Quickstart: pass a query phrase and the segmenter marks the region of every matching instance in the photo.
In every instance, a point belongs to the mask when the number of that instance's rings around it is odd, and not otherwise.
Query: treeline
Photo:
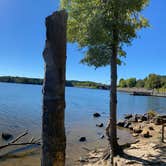
[[[0,82],[16,83],[29,84],[42,85],[43,83],[43,79],[38,78],[34,78],[20,77],[4,76],[0,76]],[[109,89],[109,86],[108,86],[104,84],[88,81],[78,81],[72,80],[70,81],[66,81],[66,86],[71,87],[82,87],[87,88],[102,89]]]
[[[139,88],[154,89],[164,88],[165,90],[166,86],[166,76],[164,76],[153,74],[148,74],[150,75],[143,79],[138,79],[138,80],[135,78],[131,78],[124,80],[126,79],[120,79],[118,87],[119,86],[121,88],[131,88],[135,87]]]
[[[98,83],[90,81],[78,81],[73,80],[69,81],[66,81],[66,86],[80,87],[84,87],[98,89],[109,89],[109,86],[105,84]]]
[[[43,79],[35,78],[20,77],[5,76],[0,76],[0,82],[16,83],[28,84],[32,84],[41,85],[43,83]]]

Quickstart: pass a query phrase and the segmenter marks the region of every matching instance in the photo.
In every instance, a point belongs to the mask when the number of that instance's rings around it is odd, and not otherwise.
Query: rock
[[[139,114],[137,114],[135,115],[137,119],[141,119],[143,115]]]
[[[126,160],[125,164],[128,165],[141,164],[137,161],[133,160]]]
[[[133,130],[133,126],[131,124],[129,127],[130,130]]]
[[[94,117],[96,118],[102,116],[98,113],[94,113],[93,116]]]
[[[81,157],[80,157],[79,161],[82,163],[87,162],[89,161],[85,158]]]
[[[154,127],[153,126],[149,126],[149,130],[154,130]]]
[[[105,137],[103,133],[101,136],[100,134],[100,139],[104,139]]]
[[[139,136],[139,134],[137,133],[133,133],[132,136],[135,137]]]
[[[124,127],[125,123],[125,121],[118,121],[117,126],[122,127]]]
[[[150,132],[148,130],[144,129],[141,134],[141,136],[143,136],[145,138],[149,138],[150,136]]]
[[[87,141],[86,138],[87,137],[82,137],[78,140],[81,142],[83,142]]]
[[[124,125],[125,128],[129,128],[129,127],[131,124],[131,122],[126,121]]]
[[[141,123],[143,121],[140,119],[138,119],[138,122]]]
[[[9,133],[2,133],[2,138],[7,141],[8,140],[12,138],[14,136]]]
[[[96,124],[96,127],[103,127],[105,125],[102,123],[98,124]]]
[[[129,119],[133,117],[133,115],[131,114],[125,114],[124,119]]]
[[[137,115],[135,115],[129,119],[128,122],[138,122],[138,120]]]
[[[154,124],[157,125],[161,125],[165,123],[166,123],[166,119],[162,118],[162,116],[158,116],[154,118]]]
[[[144,114],[141,119],[143,121],[147,121],[148,119],[148,114]]]
[[[142,132],[142,130],[140,126],[137,126],[133,128],[133,132],[135,133],[139,133],[138,134]]]

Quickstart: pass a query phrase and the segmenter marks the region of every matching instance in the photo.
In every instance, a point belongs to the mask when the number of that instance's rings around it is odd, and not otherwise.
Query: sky
[[[0,0],[0,21],[1,19],[0,28],[0,75],[21,76],[43,78],[44,76],[44,64],[42,54],[45,42],[45,17],[49,15],[53,12],[58,9],[59,4],[59,0]],[[118,67],[118,79],[123,78],[135,77],[139,79],[146,77],[149,73],[154,73],[162,75],[166,75],[166,14],[165,10],[166,2],[165,0],[151,0],[149,5],[143,13],[145,17],[149,19],[151,26],[150,28],[139,31],[139,37],[132,42],[132,45],[124,49],[127,53],[127,57],[123,60],[126,64]],[[96,69],[79,63],[84,54],[82,51],[78,50],[77,45],[68,43],[67,46],[67,67],[66,74],[67,80],[86,80],[100,82],[109,84],[110,78],[110,67],[104,67]]]

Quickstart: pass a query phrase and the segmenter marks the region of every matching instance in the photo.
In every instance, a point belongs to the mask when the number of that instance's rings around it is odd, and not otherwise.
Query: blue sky
[[[43,77],[44,73],[44,66],[42,56],[42,52],[44,47],[45,37],[45,25],[44,23],[45,17],[49,15],[58,8],[59,1],[57,0],[0,0],[0,18],[1,22],[0,31],[0,75],[24,76],[31,77]],[[166,2],[165,0],[151,0],[149,7],[144,11],[144,15],[149,19],[151,26],[149,29],[143,30],[139,33],[140,37],[133,41],[133,45],[127,48],[127,58],[123,60],[127,65],[123,65],[118,68],[118,78],[124,77],[125,78],[132,77],[143,78],[150,73],[155,73],[163,75],[166,75],[166,14],[165,10]],[[109,83],[110,72],[108,67],[96,69],[86,66],[79,63],[80,59],[83,57],[83,53],[77,49],[77,46],[73,44],[68,44],[67,72],[67,80],[88,80],[106,83]]]

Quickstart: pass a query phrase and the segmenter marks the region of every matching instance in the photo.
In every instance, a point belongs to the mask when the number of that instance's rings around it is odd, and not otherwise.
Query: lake
[[[69,153],[76,155],[78,155],[83,145],[89,146],[95,142],[95,146],[99,145],[105,146],[106,141],[102,140],[99,138],[101,134],[105,133],[104,128],[98,129],[95,124],[101,122],[106,125],[109,114],[109,91],[103,90],[90,89],[80,88],[66,87],[66,120],[65,118],[67,138],[68,152],[67,158],[71,157]],[[27,129],[32,136],[39,137],[41,133],[41,127],[42,105],[42,86],[36,85],[15,84],[7,83],[0,83],[0,133],[3,131],[7,131],[17,135],[21,132]],[[166,98],[155,97],[149,96],[132,96],[127,93],[119,92],[118,95],[118,119],[123,118],[123,115],[127,113],[144,113],[147,111],[152,109],[160,113],[166,113]],[[87,143],[82,144],[77,141],[82,136],[87,136]],[[102,117],[98,119],[93,119],[93,113],[95,112],[101,113]],[[120,131],[118,135],[124,135],[124,131]],[[1,139],[0,143],[4,143]],[[77,151],[73,150],[77,148]],[[128,137],[125,138],[127,141]]]

